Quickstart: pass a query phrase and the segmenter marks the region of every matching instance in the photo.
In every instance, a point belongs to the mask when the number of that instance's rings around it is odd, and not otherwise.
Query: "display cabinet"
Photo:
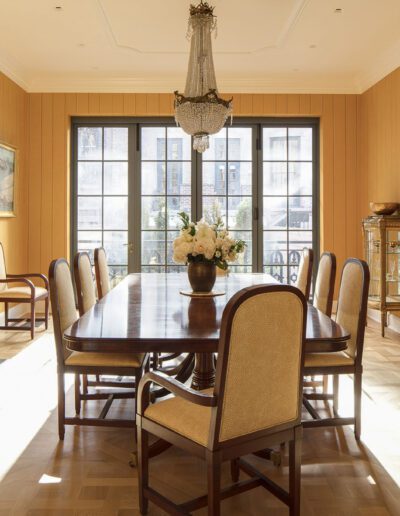
[[[384,336],[388,313],[400,311],[400,269],[399,265],[400,255],[400,216],[396,216],[374,215],[363,220],[363,229],[365,257],[370,269],[370,285],[368,301],[368,307],[381,311],[381,328],[382,336]]]

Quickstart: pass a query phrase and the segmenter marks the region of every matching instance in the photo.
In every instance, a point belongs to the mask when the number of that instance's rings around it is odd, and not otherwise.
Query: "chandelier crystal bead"
[[[213,13],[213,7],[202,1],[198,6],[191,5],[187,36],[191,41],[190,55],[185,90],[183,95],[175,91],[175,121],[188,134],[193,135],[193,148],[202,154],[209,146],[209,135],[217,133],[224,125],[228,117],[232,115],[232,99],[226,100],[219,97],[217,87],[213,60],[211,35],[216,29],[216,18]]]

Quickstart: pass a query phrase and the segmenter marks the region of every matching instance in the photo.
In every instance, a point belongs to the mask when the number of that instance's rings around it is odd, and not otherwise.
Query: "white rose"
[[[192,252],[193,248],[193,244],[187,242],[183,242],[176,246],[175,245],[175,240],[174,243],[174,247],[173,258],[174,262],[178,263],[182,263],[186,264],[188,260],[188,255],[193,253]]]
[[[203,255],[208,259],[212,259],[214,255],[215,251],[215,243],[212,239],[206,238],[197,238],[196,236],[194,243],[193,250],[193,254],[196,255]]]

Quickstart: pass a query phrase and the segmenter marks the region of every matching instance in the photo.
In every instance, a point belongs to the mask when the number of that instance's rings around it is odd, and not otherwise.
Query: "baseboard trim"
[[[9,317],[12,318],[17,318],[22,317],[25,313],[26,315],[26,304],[24,307],[24,303],[21,303],[9,308]],[[0,325],[4,326],[5,324],[5,315],[4,311],[0,313]]]
[[[395,315],[391,313],[388,313],[387,316],[388,328],[398,333],[400,333],[400,318]],[[377,322],[380,324],[381,322],[381,311],[376,309],[368,308],[368,314],[367,312],[368,317]]]

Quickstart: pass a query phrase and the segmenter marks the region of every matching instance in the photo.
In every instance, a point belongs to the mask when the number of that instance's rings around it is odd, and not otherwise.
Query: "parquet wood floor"
[[[67,427],[65,441],[60,443],[57,436],[55,355],[51,332],[39,332],[36,340],[29,344],[27,335],[2,333],[0,337],[0,358],[9,358],[0,365],[0,515],[53,516],[126,516],[139,514],[137,499],[137,472],[128,465],[130,453],[134,447],[132,430],[83,427],[79,428]],[[367,329],[364,379],[362,444],[356,444],[351,427],[340,429],[309,429],[304,432],[302,471],[302,516],[380,516],[400,514],[400,336],[390,331],[385,339],[380,338],[378,326],[371,322]],[[161,491],[179,501],[203,494],[206,489],[205,467],[201,461],[175,449],[171,449],[151,461],[151,482]],[[262,488],[222,502],[223,515],[288,515],[287,508]],[[257,458],[249,458],[252,462],[276,480],[287,484],[287,459],[279,469]],[[341,411],[351,410],[351,382],[345,378],[341,385]],[[113,406],[113,415],[134,413],[130,400],[123,400]],[[68,408],[73,409],[73,389],[68,389]],[[229,468],[227,464],[223,471],[224,483],[229,483]],[[162,515],[161,511],[150,504],[149,515]],[[90,414],[99,411],[98,404],[91,402]],[[15,340],[19,353],[14,355],[11,344]],[[197,513],[203,516],[207,512],[202,510]]]

